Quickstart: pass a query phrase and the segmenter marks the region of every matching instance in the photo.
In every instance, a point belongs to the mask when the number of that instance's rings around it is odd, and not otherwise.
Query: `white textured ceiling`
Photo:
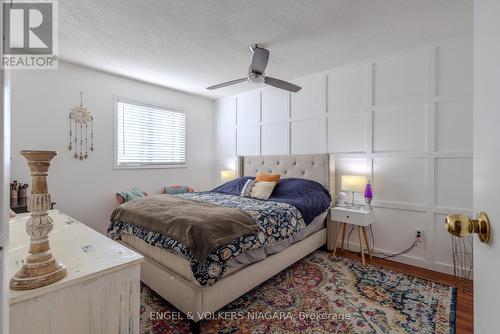
[[[254,88],[253,84],[245,83],[211,92],[206,90],[207,86],[245,76],[251,57],[248,45],[257,42],[264,43],[271,52],[270,60],[266,74],[286,80],[450,36],[472,31],[472,0],[163,0],[59,0],[60,26],[60,58],[68,61],[113,73],[172,88],[212,97],[226,96]]]

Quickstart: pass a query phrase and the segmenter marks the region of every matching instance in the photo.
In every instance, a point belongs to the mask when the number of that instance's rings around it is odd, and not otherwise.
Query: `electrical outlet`
[[[416,246],[417,246],[423,242],[423,232],[421,230],[417,230],[416,233],[417,233],[416,238]]]

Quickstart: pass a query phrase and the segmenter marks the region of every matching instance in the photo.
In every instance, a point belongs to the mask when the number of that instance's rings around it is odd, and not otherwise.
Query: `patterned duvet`
[[[162,247],[166,249],[183,255],[188,259],[195,279],[202,285],[212,285],[225,274],[229,260],[247,250],[270,246],[293,235],[306,227],[304,220],[300,212],[296,207],[286,203],[267,201],[213,192],[199,192],[174,195],[183,198],[200,201],[228,207],[237,208],[245,211],[255,218],[259,226],[259,232],[238,238],[231,243],[215,248],[208,257],[205,263],[201,264],[192,257],[188,248],[175,240],[133,225],[120,222],[111,223],[108,229],[108,236],[118,241],[124,232],[135,236],[154,246]]]

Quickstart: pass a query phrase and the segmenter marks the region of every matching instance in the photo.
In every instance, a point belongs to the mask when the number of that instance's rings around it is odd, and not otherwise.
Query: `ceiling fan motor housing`
[[[264,76],[259,74],[253,73],[249,73],[248,77],[248,81],[252,83],[256,83],[259,84],[264,83]]]

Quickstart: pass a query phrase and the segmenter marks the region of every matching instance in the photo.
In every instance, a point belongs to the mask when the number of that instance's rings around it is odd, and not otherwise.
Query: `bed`
[[[164,239],[151,241],[137,233],[121,233],[118,241],[144,255],[146,261],[141,266],[141,280],[152,289],[188,316],[190,320],[198,321],[208,312],[216,311],[325,244],[327,239],[326,224],[330,210],[326,209],[309,220],[306,226],[294,232],[290,226],[290,234],[268,246],[245,250],[235,254],[229,261],[225,261],[225,266],[220,276],[213,280],[204,279],[207,273],[194,275],[193,261],[159,246]],[[315,181],[327,189],[333,189],[334,175],[333,162],[328,154],[311,155],[238,156],[238,176],[242,178],[255,176],[259,172],[280,174],[282,178],[291,181],[298,178]],[[209,197],[213,201],[223,201],[228,197],[223,194]],[[207,194],[191,194],[198,200]],[[277,203],[266,203],[262,201],[261,205],[273,205]]]

